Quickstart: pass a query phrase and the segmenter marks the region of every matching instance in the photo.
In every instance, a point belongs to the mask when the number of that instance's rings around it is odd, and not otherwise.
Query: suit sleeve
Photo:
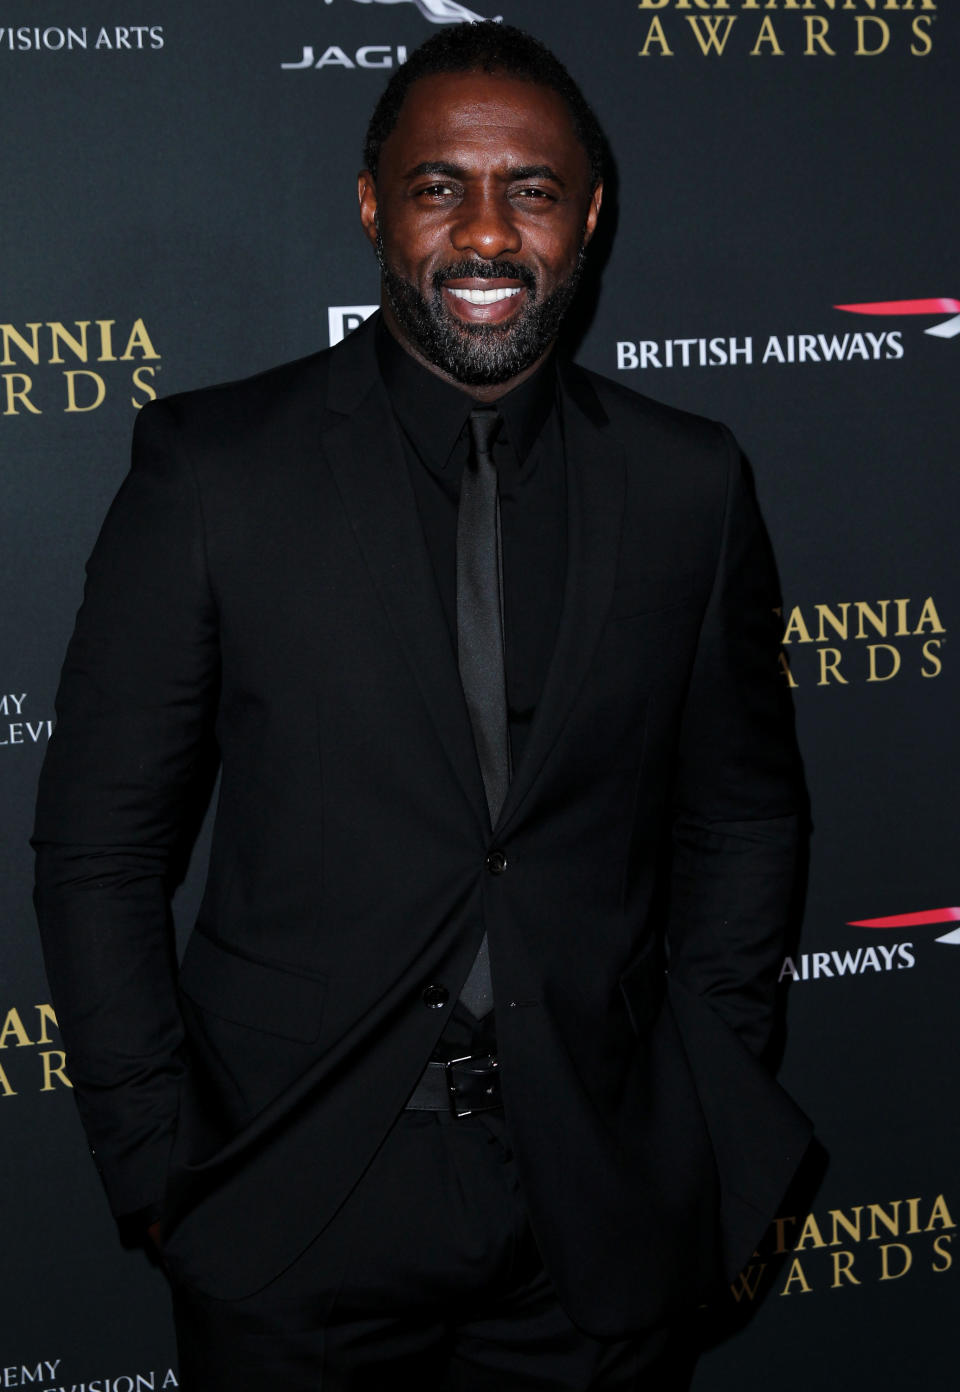
[[[745,465],[733,439],[724,431],[729,470],[721,543],[712,592],[703,621],[681,729],[676,789],[668,936],[669,970],[673,980],[708,1004],[756,1055],[768,1045],[773,1019],[775,990],[792,903],[803,800],[801,767],[795,741],[789,691],[777,668],[780,637],[778,584],[772,555]]]
[[[57,722],[41,777],[33,843],[37,852],[36,904],[48,975],[82,1119],[114,1212],[119,1216],[157,1207],[161,1200],[176,1113],[182,1042],[168,891],[171,858],[181,834],[184,809],[212,735],[219,671],[216,612],[208,581],[199,490],[178,442],[172,407],[161,402],[144,408],[135,429],[132,467],[107,517],[88,566],[84,599],[65,661],[57,701]]]

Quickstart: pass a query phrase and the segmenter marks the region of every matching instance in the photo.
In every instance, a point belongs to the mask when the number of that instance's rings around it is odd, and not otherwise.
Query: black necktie
[[[501,420],[495,408],[476,408],[470,414],[471,453],[461,480],[457,536],[457,616],[459,672],[470,716],[492,827],[496,825],[510,780],[510,753],[504,660],[500,520],[496,470],[489,450]],[[460,994],[460,1001],[479,1019],[494,1006],[486,934]]]

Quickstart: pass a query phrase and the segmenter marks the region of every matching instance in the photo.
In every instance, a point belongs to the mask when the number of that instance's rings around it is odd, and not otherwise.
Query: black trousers
[[[566,1317],[542,1264],[527,1219],[503,1118],[496,1112],[455,1120],[444,1113],[403,1112],[363,1179],[332,1223],[286,1271],[257,1293],[237,1301],[218,1301],[179,1286],[173,1290],[182,1388],[189,1392],[378,1392],[409,1386],[425,1392],[625,1392],[664,1392],[686,1386],[674,1330],[659,1330],[634,1341],[603,1341],[584,1334]]]

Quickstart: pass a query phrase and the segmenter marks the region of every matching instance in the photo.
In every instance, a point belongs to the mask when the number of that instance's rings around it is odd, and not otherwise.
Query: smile
[[[520,294],[523,287],[510,287],[490,289],[460,289],[444,286],[450,295],[474,304],[489,304],[510,298]]]

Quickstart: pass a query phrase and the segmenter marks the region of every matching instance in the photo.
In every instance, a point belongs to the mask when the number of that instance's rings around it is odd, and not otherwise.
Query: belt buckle
[[[457,1084],[452,1071],[456,1065],[482,1062],[487,1065],[487,1071],[498,1069],[498,1060],[492,1055],[477,1056],[469,1055],[448,1060],[444,1065],[445,1079],[450,1109],[455,1118],[461,1119],[479,1111],[492,1110],[500,1105],[499,1101],[490,1104],[486,1107],[482,1106],[461,1107],[458,1098]]]

